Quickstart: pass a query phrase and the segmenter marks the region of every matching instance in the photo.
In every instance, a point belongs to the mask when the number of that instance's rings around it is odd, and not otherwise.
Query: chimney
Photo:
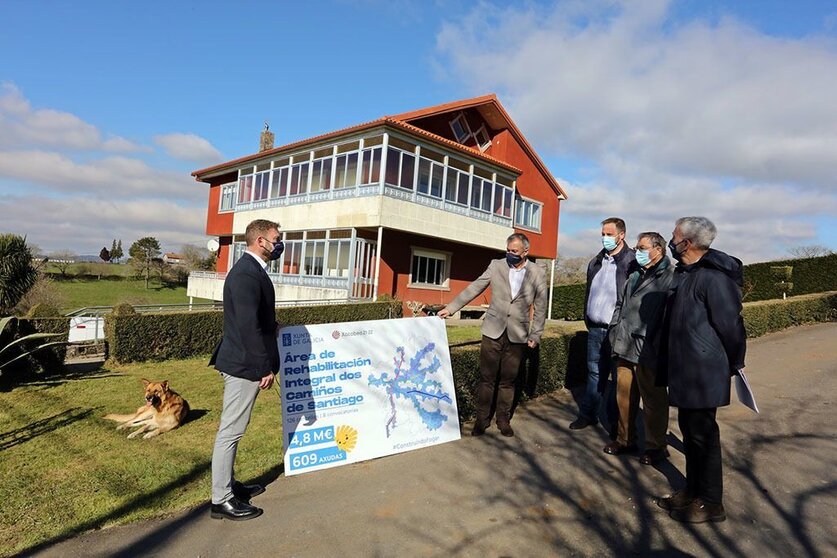
[[[269,131],[269,124],[265,122],[264,128],[260,135],[259,153],[267,150],[273,149],[275,136],[274,133]]]

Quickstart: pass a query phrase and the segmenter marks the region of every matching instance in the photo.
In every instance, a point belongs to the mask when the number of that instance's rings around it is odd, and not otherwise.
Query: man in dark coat
[[[658,232],[644,232],[639,235],[636,250],[637,269],[627,279],[621,299],[617,302],[608,336],[616,362],[616,393],[619,415],[616,439],[605,446],[603,451],[614,456],[636,450],[636,434],[635,421],[641,397],[642,402],[646,449],[640,459],[641,464],[652,465],[668,458],[666,438],[669,414],[668,394],[665,387],[654,384],[658,367],[660,340],[666,303],[673,280],[673,267],[666,255],[666,242]]]
[[[209,362],[220,372],[224,382],[223,406],[212,458],[212,495],[211,518],[245,520],[260,516],[263,510],[249,504],[250,498],[265,491],[260,485],[245,485],[234,479],[233,471],[237,446],[247,427],[258,392],[270,388],[279,369],[274,287],[266,271],[268,261],[278,259],[284,248],[278,229],[278,224],[267,220],[255,220],[248,225],[245,232],[246,250],[228,273],[224,283],[223,298],[223,338]]]
[[[670,405],[678,408],[678,419],[685,450],[687,488],[657,502],[660,507],[669,510],[672,518],[685,522],[723,521],[726,517],[722,499],[723,488],[720,438],[716,416],[717,408],[730,404],[730,378],[745,366],[746,335],[741,314],[743,274],[740,260],[709,247],[716,234],[716,227],[705,217],[685,217],[677,220],[669,248],[674,258],[679,261],[675,271],[675,287],[669,303],[667,320],[668,378]]]
[[[607,337],[607,333],[616,304],[621,298],[624,284],[635,263],[634,251],[625,244],[626,224],[621,218],[611,217],[602,221],[601,240],[603,248],[588,264],[585,298],[585,323],[588,330],[587,353],[587,381],[585,391],[579,403],[579,415],[568,427],[573,430],[579,430],[598,423],[598,418],[602,397],[606,390],[607,382],[612,370],[612,353]],[[616,408],[615,396],[609,399],[607,413],[611,436],[615,436]]]

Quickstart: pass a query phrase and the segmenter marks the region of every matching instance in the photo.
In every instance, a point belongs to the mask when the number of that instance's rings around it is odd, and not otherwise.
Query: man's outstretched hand
[[[444,319],[450,316],[450,311],[446,307],[441,310],[438,311],[436,315],[440,318]]]

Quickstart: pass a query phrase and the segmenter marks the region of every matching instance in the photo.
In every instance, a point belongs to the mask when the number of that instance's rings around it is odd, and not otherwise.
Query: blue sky
[[[599,220],[612,214],[626,217],[631,235],[645,229],[668,234],[676,216],[704,213],[719,225],[718,247],[753,262],[781,257],[793,246],[819,244],[837,250],[836,202],[833,163],[837,158],[837,112],[832,101],[837,84],[837,5],[827,2],[610,1],[536,2],[383,1],[285,2],[48,2],[4,1],[0,15],[0,230],[25,234],[43,249],[95,253],[115,237],[128,244],[140,236],[153,235],[175,251],[182,243],[204,244],[206,188],[188,176],[192,170],[255,151],[263,121],[269,121],[281,144],[390,114],[491,92],[497,95],[570,195],[561,213],[561,254],[568,256],[590,255],[596,248]]]

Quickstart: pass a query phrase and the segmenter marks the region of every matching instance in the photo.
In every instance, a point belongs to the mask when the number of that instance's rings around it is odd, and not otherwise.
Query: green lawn
[[[194,359],[117,367],[69,377],[39,379],[0,394],[0,522],[0,556],[26,551],[33,546],[102,526],[113,525],[159,516],[206,502],[209,498],[211,450],[218,424],[223,387],[220,377],[206,365],[206,356]],[[116,423],[101,418],[106,412],[131,413],[144,402],[141,379],[170,380],[173,389],[185,397],[193,410],[185,426],[153,439],[126,439],[127,432],[115,431]],[[243,480],[259,478],[264,481],[277,477],[282,460],[281,415],[278,392],[274,389],[259,396],[250,426],[238,449],[236,475]]]
[[[111,306],[125,302],[133,304],[172,304],[189,302],[185,287],[181,286],[174,287],[162,286],[157,282],[152,281],[146,290],[144,280],[128,279],[123,280],[69,279],[52,283],[66,296],[65,310],[69,311],[88,306]],[[195,299],[194,302],[208,302],[202,299]]]

